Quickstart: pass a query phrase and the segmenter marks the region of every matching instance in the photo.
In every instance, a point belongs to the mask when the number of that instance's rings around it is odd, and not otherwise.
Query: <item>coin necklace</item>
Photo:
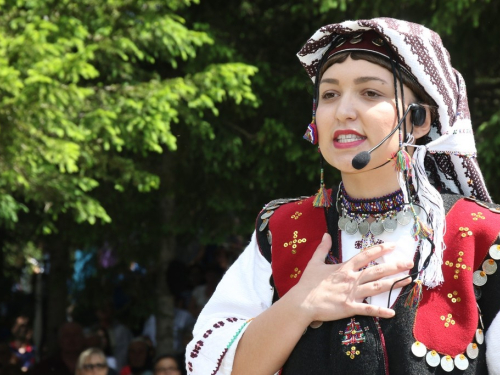
[[[364,249],[375,244],[374,236],[378,236],[385,232],[393,233],[399,225],[405,226],[409,224],[414,217],[409,205],[405,205],[403,193],[399,190],[395,192],[379,198],[369,199],[354,199],[348,196],[342,183],[341,183],[338,190],[337,203],[337,208],[340,217],[338,223],[339,229],[350,235],[354,235],[359,231],[362,237]],[[420,208],[415,205],[414,210],[418,216]],[[370,223],[367,219],[372,216],[375,220]]]

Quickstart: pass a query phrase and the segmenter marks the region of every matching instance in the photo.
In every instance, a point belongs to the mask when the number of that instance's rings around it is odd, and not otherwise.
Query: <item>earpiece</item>
[[[414,126],[421,126],[424,124],[426,117],[426,113],[425,108],[421,105],[416,103],[412,103],[411,106],[411,121]]]

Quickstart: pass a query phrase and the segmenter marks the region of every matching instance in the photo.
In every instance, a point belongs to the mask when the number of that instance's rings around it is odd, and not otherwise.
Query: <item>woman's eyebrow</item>
[[[320,83],[321,84],[325,83],[334,84],[338,85],[339,84],[339,80],[338,79],[330,78],[323,78]]]
[[[365,77],[360,77],[355,79],[354,82],[356,84],[360,84],[375,80],[375,81],[379,81],[383,83],[384,84],[388,84],[388,82],[378,77],[368,76],[363,76]]]
[[[375,81],[379,81],[383,83],[384,84],[388,84],[388,82],[381,78],[372,76],[362,76],[364,77],[359,77],[354,80],[355,85],[356,84],[360,84],[375,80]],[[320,83],[321,84],[326,83],[338,85],[339,84],[339,80],[334,78],[323,78]]]

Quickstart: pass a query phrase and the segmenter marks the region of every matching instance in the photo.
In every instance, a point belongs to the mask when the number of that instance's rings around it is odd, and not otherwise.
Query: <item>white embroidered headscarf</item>
[[[315,81],[318,67],[324,54],[338,35],[374,30],[379,34],[392,49],[405,69],[410,72],[438,106],[438,117],[433,123],[425,145],[416,148],[413,157],[413,168],[416,176],[413,180],[420,203],[429,214],[429,220],[434,232],[435,253],[423,277],[424,284],[429,287],[434,287],[444,282],[441,268],[443,251],[445,247],[443,239],[445,228],[445,216],[442,198],[436,189],[473,197],[487,202],[491,201],[476,159],[476,150],[469,110],[465,85],[463,78],[451,65],[449,53],[444,47],[438,34],[419,24],[388,18],[376,18],[369,20],[347,21],[322,27],[312,36],[298,53],[298,57],[311,79]],[[425,245],[421,251],[420,267],[430,251],[430,245]]]

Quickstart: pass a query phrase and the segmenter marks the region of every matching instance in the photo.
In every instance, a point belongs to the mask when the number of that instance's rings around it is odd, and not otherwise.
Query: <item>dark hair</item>
[[[336,54],[324,63],[320,70],[319,79],[323,76],[324,72],[331,66],[337,63],[343,63],[349,56],[354,60],[364,60],[378,65],[386,69],[391,72],[393,71],[391,64],[388,59],[368,51],[347,51]],[[437,106],[435,102],[425,91],[415,78],[409,75],[405,70],[401,69],[401,75],[403,84],[407,86],[413,93],[418,103],[425,105],[430,109],[431,117],[431,124],[438,118]]]
[[[179,358],[172,354],[165,354],[158,356],[154,361],[154,368],[161,360],[166,359],[173,359],[175,362],[179,370],[181,370],[180,365],[180,363],[178,359]]]

